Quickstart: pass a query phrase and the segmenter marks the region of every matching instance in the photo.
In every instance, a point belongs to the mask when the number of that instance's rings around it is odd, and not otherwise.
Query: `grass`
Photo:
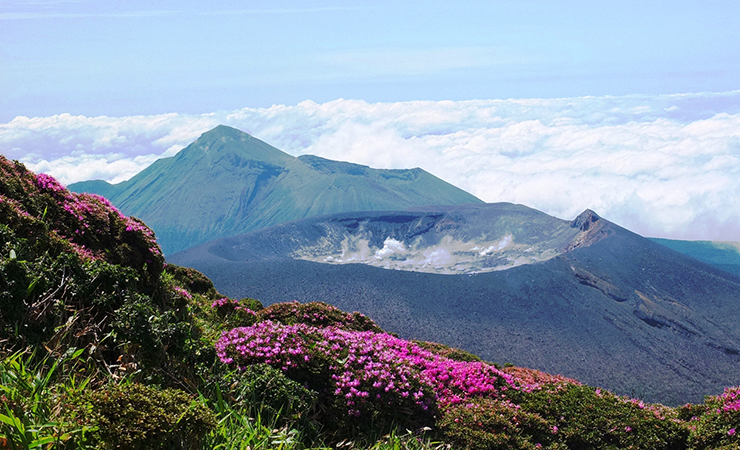
[[[127,383],[131,380],[115,380],[110,376],[89,370],[83,359],[84,349],[76,349],[58,359],[47,356],[40,358],[36,352],[17,352],[0,360],[0,449],[96,449],[85,437],[96,430],[92,427],[79,424],[79,418],[68,414],[70,410],[67,401],[89,389],[91,385],[105,383]],[[260,406],[246,410],[236,408],[225,401],[219,390],[215,388],[212,399],[200,394],[199,400],[210,407],[218,417],[216,427],[205,436],[200,448],[218,450],[312,450],[336,448],[346,449],[391,450],[441,450],[450,446],[407,430],[395,430],[368,444],[367,439],[343,440],[332,447],[315,438],[307,442],[306,435],[316,433],[301,428],[300,424],[278,426],[285,418],[273,415],[271,419],[264,419]]]
[[[61,447],[75,435],[85,433],[85,429],[67,421],[63,414],[62,397],[85,390],[92,378],[88,376],[80,380],[76,375],[66,376],[59,369],[65,366],[78,364],[83,349],[70,351],[61,358],[50,362],[49,356],[39,361],[34,352],[29,353],[17,352],[4,359],[0,364],[0,387],[2,403],[0,415],[0,438],[1,448],[20,449],[51,448]]]

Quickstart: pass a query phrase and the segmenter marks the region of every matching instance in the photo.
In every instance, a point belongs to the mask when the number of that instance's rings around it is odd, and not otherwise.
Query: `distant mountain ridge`
[[[587,210],[572,221],[558,219],[522,205],[502,203],[366,213],[347,213],[305,219],[210,242],[167,257],[169,262],[198,269],[211,278],[219,291],[231,296],[258,298],[266,304],[298,299],[302,302],[321,300],[346,310],[355,310],[374,317],[381,327],[405,337],[439,342],[470,351],[488,360],[558,373],[623,393],[644,396],[645,400],[674,404],[700,401],[704,395],[720,393],[724,385],[740,385],[740,276],[734,275],[636,235]]]
[[[696,241],[677,240],[658,238],[649,238],[653,241],[679,252],[720,268],[736,275],[740,275],[740,243],[736,242]]]
[[[418,168],[405,170],[385,170],[308,155],[293,157],[239,130],[221,125],[203,134],[194,142],[173,157],[159,160],[129,180],[115,185],[99,180],[70,184],[69,189],[75,192],[88,192],[105,196],[124,213],[142,219],[154,230],[165,253],[169,254],[216,238],[234,235],[292,220],[325,214],[352,211],[398,210],[416,206],[482,203],[478,198]]]

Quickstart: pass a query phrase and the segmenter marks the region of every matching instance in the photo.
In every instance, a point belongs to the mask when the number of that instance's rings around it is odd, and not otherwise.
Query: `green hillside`
[[[696,241],[675,240],[659,238],[651,238],[653,241],[679,252],[732,273],[740,275],[740,243],[732,242]]]
[[[230,236],[296,219],[340,212],[372,210],[401,210],[417,206],[480,203],[479,199],[419,169],[399,170],[379,170],[360,165],[335,161],[308,155],[293,157],[241,131],[220,125],[207,133],[173,157],[159,160],[130,180],[114,185],[98,180],[72,184],[68,188],[75,192],[89,192],[105,196],[124,213],[140,218],[153,228],[165,253],[170,254],[216,238]]]

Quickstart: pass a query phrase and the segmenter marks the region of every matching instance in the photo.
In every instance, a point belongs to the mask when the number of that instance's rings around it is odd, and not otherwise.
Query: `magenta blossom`
[[[369,403],[380,401],[400,405],[410,404],[425,410],[434,403],[441,405],[456,404],[478,396],[494,397],[504,396],[507,390],[518,389],[513,377],[484,362],[461,362],[439,356],[415,344],[384,333],[348,331],[332,327],[319,328],[303,324],[285,325],[269,321],[264,321],[249,327],[236,328],[223,334],[216,345],[217,353],[222,362],[243,367],[250,364],[265,363],[282,370],[289,374],[310,370],[327,370],[332,394],[346,403],[348,414],[358,416]]]

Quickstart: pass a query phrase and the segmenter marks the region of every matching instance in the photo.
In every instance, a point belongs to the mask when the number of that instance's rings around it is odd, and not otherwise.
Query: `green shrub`
[[[214,413],[202,404],[192,399],[182,391],[171,389],[160,390],[140,384],[110,386],[100,391],[89,392],[75,402],[75,414],[77,418],[95,429],[82,444],[95,446],[103,449],[142,450],[163,448],[170,449],[193,449],[200,448],[200,443],[205,435],[215,427],[216,421]]]
[[[556,429],[540,416],[526,411],[509,401],[486,398],[478,398],[473,400],[445,408],[441,419],[438,423],[444,440],[455,447],[473,450],[496,450],[519,449],[534,450],[539,448],[552,449],[566,448],[557,443]]]
[[[703,414],[691,418],[688,423],[688,427],[691,433],[689,439],[689,447],[693,450],[735,449],[740,448],[740,387],[726,388],[723,394],[716,396],[708,396],[705,400]]]
[[[203,338],[204,329],[211,325],[206,314],[204,319],[196,319],[193,314],[201,312],[191,293],[213,299],[218,296],[210,280],[194,270],[172,266],[164,271],[164,260],[152,231],[138,219],[125,216],[101,196],[71,193],[49,175],[31,173],[23,165],[0,156],[0,351],[10,352],[28,347],[58,349],[70,347],[90,348],[100,368],[117,367],[120,376],[138,370],[142,379],[168,385],[183,384],[195,389],[199,375],[213,365],[215,358],[209,342]]]
[[[211,280],[200,272],[194,269],[183,267],[167,263],[164,267],[164,271],[173,277],[174,283],[186,289],[193,294],[198,294],[210,297],[215,297],[217,293]]]
[[[483,360],[478,356],[463,350],[432,342],[412,340],[411,342],[418,345],[422,348],[449,359],[465,362],[482,362]]]
[[[543,389],[532,392],[519,392],[520,398],[518,402],[527,411],[538,414],[554,426],[558,440],[572,450],[589,449],[620,449],[625,448],[660,450],[680,450],[686,448],[687,431],[680,423],[674,410],[660,405],[647,405],[637,400],[621,398],[609,392],[583,385],[565,384],[553,389]]]
[[[231,372],[224,377],[222,390],[227,396],[232,408],[243,412],[260,413],[262,420],[280,427],[297,422],[307,423],[315,405],[318,397],[317,393],[306,388],[301,384],[288,378],[282,371],[265,364],[256,364],[245,367],[241,370]]]
[[[211,311],[215,312],[217,324],[221,330],[224,330],[239,327],[250,326],[260,321],[259,315],[255,312],[263,308],[260,302],[256,300],[247,298],[240,300],[235,300],[224,297],[213,301],[210,306]]]
[[[384,331],[370,319],[359,312],[349,313],[345,312],[323,302],[313,302],[302,304],[294,301],[274,304],[258,312],[257,316],[260,321],[268,320],[286,325],[292,325],[300,323],[317,327],[328,327],[333,326],[348,331],[371,331],[379,333]]]
[[[239,301],[240,305],[253,311],[258,312],[264,309],[263,304],[259,300],[251,298],[243,298]]]

